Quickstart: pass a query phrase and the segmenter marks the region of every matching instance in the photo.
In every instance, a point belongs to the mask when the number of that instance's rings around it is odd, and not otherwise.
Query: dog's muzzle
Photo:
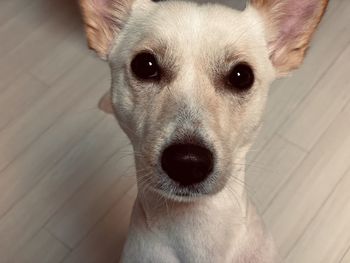
[[[169,177],[176,182],[182,186],[188,186],[197,184],[202,182],[212,173],[214,165],[214,159],[212,151],[205,147],[200,145],[188,143],[178,144],[173,144],[167,147],[163,152],[161,158],[161,164],[162,168]]]

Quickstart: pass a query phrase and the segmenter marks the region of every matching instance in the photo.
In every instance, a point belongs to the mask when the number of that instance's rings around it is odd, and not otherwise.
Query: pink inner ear
[[[107,1],[109,0],[93,0],[93,2],[94,2],[96,6],[102,6],[102,7],[107,5]]]
[[[288,39],[294,38],[303,33],[305,29],[305,25],[308,25],[311,20],[313,19],[316,12],[319,7],[319,0],[287,0],[288,2],[280,11],[284,13],[281,18],[280,29],[281,36],[285,41],[282,42],[288,41]]]
[[[93,4],[96,9],[101,11],[102,10],[106,10],[108,6],[109,3],[107,3],[113,0],[92,0],[92,2]]]

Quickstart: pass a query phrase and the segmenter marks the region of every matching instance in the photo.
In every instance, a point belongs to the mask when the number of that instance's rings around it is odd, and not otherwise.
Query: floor
[[[128,224],[130,209],[136,192],[131,148],[126,138],[113,119],[99,111],[96,106],[98,98],[109,88],[109,74],[107,66],[87,50],[77,8],[72,0],[0,0],[0,263],[113,263],[118,258]],[[303,67],[290,78],[278,81],[273,85],[265,117],[265,125],[249,158],[247,181],[248,189],[275,238],[286,263],[350,263],[350,29],[350,0],[333,0]]]

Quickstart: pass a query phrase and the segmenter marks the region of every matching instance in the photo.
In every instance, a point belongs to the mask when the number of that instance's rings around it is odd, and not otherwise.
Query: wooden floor
[[[113,119],[97,110],[96,104],[99,98],[109,87],[109,74],[107,66],[87,50],[77,9],[72,0],[0,0],[0,263],[113,263],[118,258],[127,228],[131,205],[135,196],[134,173],[130,144]],[[251,164],[248,169],[247,182],[249,191],[262,213],[287,263],[350,263],[350,11],[350,0],[332,0],[329,9],[303,67],[290,78],[277,81],[272,89],[265,117],[265,125],[249,158]]]

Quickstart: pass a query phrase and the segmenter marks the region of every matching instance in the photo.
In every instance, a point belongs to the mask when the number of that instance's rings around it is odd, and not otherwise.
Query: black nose
[[[166,172],[169,177],[180,184],[184,186],[192,185],[201,182],[207,178],[213,169],[213,155],[211,151],[201,146],[192,144],[173,144],[166,148],[163,153],[161,159],[162,169]]]

